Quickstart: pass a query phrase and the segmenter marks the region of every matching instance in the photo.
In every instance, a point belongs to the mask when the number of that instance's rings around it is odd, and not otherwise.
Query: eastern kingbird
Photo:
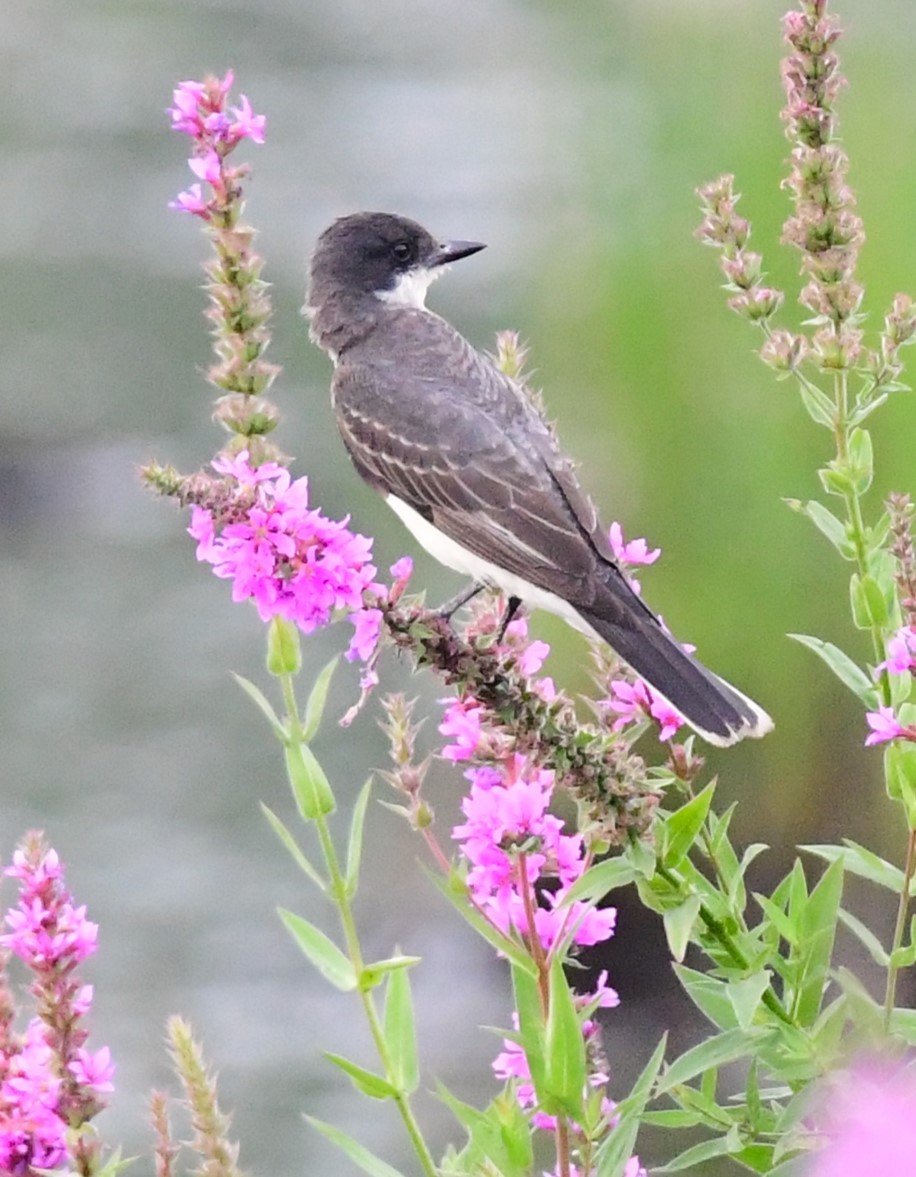
[[[707,741],[724,747],[748,736],[759,737],[773,728],[771,718],[755,703],[701,665],[668,632],[632,588],[616,563],[607,533],[548,424],[519,385],[424,304],[428,286],[448,264],[485,248],[480,242],[439,240],[411,219],[385,213],[363,212],[338,219],[320,236],[312,259],[307,307],[313,340],[334,360],[332,399],[343,441],[359,474],[383,496],[419,542],[446,566],[560,616],[577,629],[605,641]]]

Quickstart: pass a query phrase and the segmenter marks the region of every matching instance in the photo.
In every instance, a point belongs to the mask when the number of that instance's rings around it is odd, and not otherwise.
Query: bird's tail
[[[715,746],[728,746],[748,737],[759,738],[773,729],[773,721],[761,707],[705,667],[682,648],[638,597],[626,600],[630,586],[614,585],[610,587],[609,609],[592,610],[579,608],[578,612],[590,629],[609,645],[660,696],[681,714],[689,726]]]

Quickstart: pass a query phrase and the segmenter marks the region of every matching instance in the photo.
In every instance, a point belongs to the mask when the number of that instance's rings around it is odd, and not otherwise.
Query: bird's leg
[[[483,590],[486,586],[481,582],[472,579],[470,586],[440,606],[436,611],[443,620],[450,622],[453,616],[460,608]]]
[[[509,624],[512,620],[522,603],[521,597],[513,596],[509,596],[505,610],[497,633],[496,640],[497,645],[502,642]]]

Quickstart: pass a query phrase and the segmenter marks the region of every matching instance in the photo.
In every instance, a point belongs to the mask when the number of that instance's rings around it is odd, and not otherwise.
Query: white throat
[[[428,288],[446,266],[439,266],[432,268],[417,267],[400,274],[392,288],[375,292],[378,299],[392,306],[425,309],[425,300]]]

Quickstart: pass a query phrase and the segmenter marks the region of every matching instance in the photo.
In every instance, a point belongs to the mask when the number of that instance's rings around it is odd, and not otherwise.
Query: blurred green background
[[[405,212],[444,235],[485,240],[491,247],[436,286],[431,302],[483,348],[507,325],[531,342],[535,380],[606,516],[663,548],[663,562],[643,578],[647,597],[709,664],[765,704],[778,726],[764,742],[709,756],[724,803],[739,799],[738,838],[771,843],[754,879],[759,887],[790,863],[793,844],[850,835],[898,859],[902,840],[857,703],[786,632],[818,633],[864,658],[868,647],[847,621],[845,571],[814,530],[779,500],[814,495],[828,439],[754,357],[752,330],[725,309],[713,255],[695,243],[696,185],[733,170],[773,280],[795,290],[796,259],[776,246],[785,213],[778,21],[787,0],[582,0],[571,6],[535,0],[33,0],[0,13],[4,86],[0,402],[0,733],[2,857],[27,827],[43,826],[69,865],[71,885],[101,926],[93,1042],[109,1042],[118,1061],[119,1096],[99,1125],[130,1154],[148,1151],[144,1093],[166,1080],[161,1033],[170,1011],[189,1015],[219,1070],[248,1170],[281,1174],[350,1170],[300,1120],[302,1110],[338,1122],[409,1173],[411,1165],[394,1115],[361,1099],[317,1057],[321,1048],[370,1060],[351,1002],[319,983],[274,918],[277,903],[326,918],[259,816],[260,799],[290,815],[277,752],[263,723],[229,678],[230,669],[263,682],[263,629],[194,558],[182,516],[141,489],[134,468],[151,456],[193,470],[219,445],[200,368],[207,363],[198,224],[165,208],[187,181],[186,141],[170,133],[164,111],[176,81],[234,66],[240,89],[268,119],[268,144],[254,150],[249,209],[274,288],[279,442],[310,477],[317,502],[375,536],[382,567],[414,546],[349,467],[332,426],[326,359],[310,345],[299,314],[308,251],[331,218],[363,207]],[[510,998],[504,971],[421,883],[419,846],[391,813],[374,808],[362,913],[370,952],[412,951],[426,958],[415,979],[426,1068],[467,1098],[485,1099],[496,1039],[476,1026],[507,1024]],[[868,238],[861,262],[874,327],[897,290],[916,287],[914,54],[916,9],[897,0],[845,0],[843,129]],[[622,1089],[665,1026],[684,1047],[698,1027],[674,988],[656,922],[622,900],[618,935],[606,958],[623,1003],[606,1020],[614,1083]],[[332,723],[354,696],[355,671],[340,674],[319,751],[346,799],[384,756],[372,709],[341,739]],[[870,509],[891,489],[912,488],[915,404],[900,395],[874,421],[879,470]],[[535,628],[556,646],[549,670],[568,688],[587,687],[583,644],[559,625],[538,617]],[[430,788],[444,831],[456,817],[460,779],[441,765]],[[443,599],[457,583],[420,555],[416,581]],[[316,670],[346,638],[337,630],[307,641],[308,666]],[[422,1110],[440,1147],[452,1132],[446,1117],[424,1096]],[[890,915],[856,892],[852,901],[884,927]],[[405,686],[404,671],[388,662],[385,683]],[[660,1159],[667,1143],[656,1137],[642,1151]],[[434,685],[406,683],[432,705]]]

